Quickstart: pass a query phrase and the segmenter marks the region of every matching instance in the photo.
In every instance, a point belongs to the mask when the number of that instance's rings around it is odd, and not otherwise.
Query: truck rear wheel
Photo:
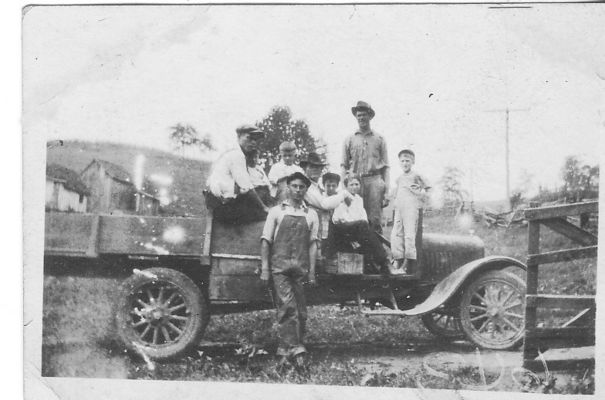
[[[524,336],[525,306],[525,300],[526,286],[524,281],[517,276],[509,272],[498,270],[481,274],[465,288],[461,296],[460,309],[460,321],[467,338],[482,348],[498,350],[506,350],[515,348],[521,344]]]
[[[116,323],[119,336],[128,348],[138,353],[145,353],[150,359],[160,360],[178,357],[194,346],[198,344],[209,320],[209,311],[207,302],[198,286],[188,277],[182,273],[168,268],[150,268],[138,272],[123,282],[119,291],[116,307]]]
[[[455,310],[445,310],[442,306],[432,312],[425,314],[421,316],[422,321],[427,330],[433,334],[440,337],[453,340],[464,338],[464,332],[461,325],[459,317],[455,314]]]

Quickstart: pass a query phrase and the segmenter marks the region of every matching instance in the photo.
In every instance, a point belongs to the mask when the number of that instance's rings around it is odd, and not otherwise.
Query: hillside
[[[79,173],[95,158],[105,160],[117,164],[132,174],[135,157],[139,154],[145,155],[145,175],[148,177],[155,174],[159,175],[170,176],[173,181],[169,188],[169,196],[174,199],[170,204],[161,207],[161,214],[166,215],[193,216],[204,214],[205,210],[202,191],[210,167],[209,163],[202,161],[182,158],[176,155],[159,150],[136,146],[102,142],[64,141],[62,145],[55,146],[47,150],[47,164],[59,164],[72,169]]]

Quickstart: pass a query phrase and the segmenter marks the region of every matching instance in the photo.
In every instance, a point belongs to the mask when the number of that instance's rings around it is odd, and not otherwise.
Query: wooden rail
[[[596,305],[595,296],[568,296],[537,294],[539,265],[596,257],[598,237],[569,222],[565,217],[598,212],[598,201],[591,202],[578,203],[537,208],[535,204],[525,211],[525,217],[529,222],[528,231],[527,283],[525,319],[525,336],[523,354],[523,367],[535,370],[543,368],[542,360],[538,359],[539,352],[555,348],[575,348],[583,346],[593,346],[595,342],[595,325],[594,321]],[[583,247],[540,253],[540,232],[541,224],[564,236]],[[582,310],[560,327],[550,328],[538,327],[537,312],[539,308]],[[580,366],[594,366],[594,352],[588,354],[584,354],[579,358],[574,358],[569,355],[562,359],[547,362],[548,369],[557,369],[574,368]]]

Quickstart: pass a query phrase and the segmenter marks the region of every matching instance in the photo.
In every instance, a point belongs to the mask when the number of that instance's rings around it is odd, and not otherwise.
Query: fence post
[[[528,331],[536,328],[537,316],[537,307],[533,304],[527,304],[527,295],[537,295],[538,277],[538,272],[539,264],[528,259],[527,265],[526,292],[525,330],[526,335]],[[530,220],[528,223],[528,256],[531,255],[539,254],[540,230],[540,220]],[[523,357],[524,361],[528,360],[532,360],[538,355],[537,348],[530,343],[525,338],[523,353]],[[530,202],[530,208],[536,208],[539,204],[536,202]]]

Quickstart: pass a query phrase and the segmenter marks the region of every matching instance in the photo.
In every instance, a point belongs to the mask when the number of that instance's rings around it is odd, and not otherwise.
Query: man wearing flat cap
[[[242,125],[236,129],[239,146],[224,153],[215,161],[207,181],[208,191],[206,198],[206,205],[213,210],[214,218],[229,223],[244,223],[262,220],[266,217],[269,208],[263,202],[256,191],[247,167],[247,158],[253,157],[258,150],[259,144],[266,134],[254,125]]]
[[[351,110],[358,123],[358,128],[355,133],[346,138],[344,145],[342,162],[341,166],[343,179],[352,174],[359,175],[361,179],[361,194],[367,214],[370,227],[377,232],[381,233],[382,209],[389,203],[386,199],[389,183],[389,167],[387,149],[385,139],[371,129],[370,120],[376,115],[370,104],[359,100]]]

